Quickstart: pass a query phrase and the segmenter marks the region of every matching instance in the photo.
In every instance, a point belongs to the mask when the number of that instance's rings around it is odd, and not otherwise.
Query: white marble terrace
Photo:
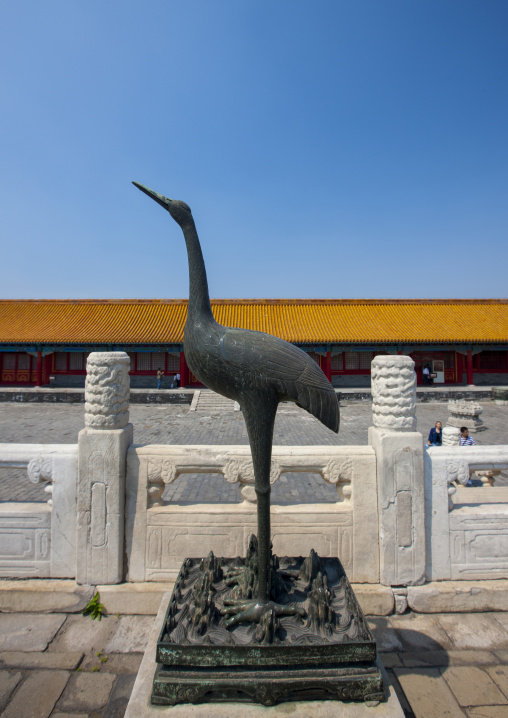
[[[256,528],[256,508],[249,446],[197,446],[135,445],[129,417],[129,360],[124,352],[90,353],[86,385],[85,426],[74,445],[0,444],[0,468],[27,467],[27,480],[46,483],[48,503],[0,503],[0,578],[74,578],[78,583],[90,585],[173,580],[185,556],[202,556],[212,549],[218,556],[244,555],[249,536]],[[495,477],[500,470],[508,468],[508,445],[459,447],[457,429],[445,427],[444,446],[424,450],[422,437],[416,428],[416,385],[413,360],[404,356],[379,356],[372,363],[373,422],[367,446],[275,446],[273,450],[272,484],[285,472],[317,472],[338,490],[336,504],[300,504],[272,507],[273,550],[280,555],[306,555],[312,547],[324,556],[340,556],[352,583],[396,587],[394,594],[407,595],[407,588],[433,581],[480,581],[508,578],[508,488],[496,488]],[[163,504],[163,489],[183,473],[221,473],[227,482],[240,483],[243,504]],[[477,472],[484,485],[479,488],[466,487],[471,472]]]

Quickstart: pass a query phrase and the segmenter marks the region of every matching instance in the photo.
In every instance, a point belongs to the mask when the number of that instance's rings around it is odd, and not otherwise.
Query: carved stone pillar
[[[380,580],[383,585],[400,586],[415,585],[423,582],[425,577],[424,477],[423,468],[423,437],[416,429],[416,375],[414,371],[414,363],[409,356],[377,356],[372,363],[372,381],[373,427],[369,427],[369,444],[375,449],[377,460],[378,508],[380,543]]]
[[[456,446],[460,445],[460,429],[456,427],[446,426],[442,428],[442,446]]]
[[[80,433],[78,439],[77,543],[77,582],[87,584],[111,584],[123,581],[124,537],[124,508],[126,453],[133,436],[132,425],[128,423],[129,415],[129,356],[124,352],[93,352],[88,357],[85,390],[85,427]]]

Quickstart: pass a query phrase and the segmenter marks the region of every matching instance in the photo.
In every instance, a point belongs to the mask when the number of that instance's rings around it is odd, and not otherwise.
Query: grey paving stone
[[[0,667],[36,668],[45,669],[62,669],[75,670],[79,665],[83,657],[83,653],[79,652],[66,653],[48,652],[31,652],[8,651],[4,652],[0,652]]]
[[[66,685],[70,675],[68,671],[54,671],[38,670],[31,672],[19,687],[3,713],[3,718],[48,718],[51,714],[55,705]]]
[[[486,670],[490,676],[495,682],[498,686],[506,698],[508,699],[508,666],[492,666],[486,668]]]
[[[112,674],[96,672],[97,673],[75,672],[72,675],[58,703],[57,707],[59,711],[68,712],[99,711],[107,705],[116,677]]]
[[[0,651],[44,651],[66,619],[66,614],[38,614],[32,613],[16,614],[0,613]]]
[[[120,675],[114,687],[103,715],[103,718],[123,718],[132,690],[136,676],[134,675]]]
[[[506,718],[507,714],[506,706],[479,706],[481,707],[472,708],[467,710],[467,714],[468,718]]]
[[[77,646],[86,655],[100,650],[103,651],[108,641],[117,629],[119,620],[113,616],[104,617],[100,622],[81,615],[70,615],[62,629],[58,633],[48,649],[51,652],[72,652]]]
[[[427,669],[423,668],[417,669],[395,668],[394,671],[414,714],[415,718],[464,718],[464,713],[458,704],[455,698],[438,669],[432,668]]]
[[[481,649],[485,650],[504,649],[508,644],[508,632],[495,619],[492,613],[476,614],[440,614],[437,619],[452,641],[454,649]]]
[[[408,701],[396,675],[393,669],[387,669],[387,673],[390,682],[398,698],[403,711],[406,718],[413,718],[414,716]]]
[[[499,689],[495,682],[491,678],[486,671],[474,666],[462,667],[450,667],[441,669],[442,674],[460,705],[466,707],[492,705],[501,705],[506,704],[506,698]]]
[[[58,712],[54,712],[51,714],[51,718],[89,718],[89,714],[87,713],[63,713],[59,711]]]
[[[388,669],[389,668],[398,667],[402,667],[403,664],[400,657],[398,653],[384,652],[379,654],[384,667]]]
[[[12,693],[22,678],[22,673],[19,671],[14,671],[0,670],[0,713],[8,702]]]
[[[120,617],[116,631],[106,646],[106,654],[110,653],[121,653],[144,652],[155,620],[154,616],[143,616],[129,615]]]
[[[403,651],[403,646],[400,640],[391,626],[387,618],[381,617],[379,618],[368,618],[367,622],[374,635],[376,642],[378,651],[391,652],[398,652]]]
[[[405,667],[429,667],[433,666],[440,667],[449,665],[454,666],[481,665],[494,665],[499,662],[495,654],[484,650],[448,650],[424,651],[411,651],[400,654],[402,662]]]
[[[139,653],[129,653],[125,654],[119,653],[103,653],[101,657],[97,657],[96,653],[86,656],[80,666],[83,671],[90,671],[97,665],[102,672],[106,672],[118,675],[121,674],[137,674],[144,653]],[[106,658],[106,661],[101,662],[100,658]]]
[[[418,650],[435,651],[448,648],[452,645],[450,639],[445,631],[432,615],[426,615],[409,613],[404,615],[389,617],[389,624],[393,629],[406,650]]]

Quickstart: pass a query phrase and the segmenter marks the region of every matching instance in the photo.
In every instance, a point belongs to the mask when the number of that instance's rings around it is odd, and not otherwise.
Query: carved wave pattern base
[[[381,674],[375,662],[376,646],[340,561],[335,558],[321,558],[312,552],[309,558],[272,558],[272,587],[276,584],[277,607],[298,609],[303,615],[282,615],[273,622],[270,640],[260,638],[262,620],[226,626],[227,616],[221,614],[231,600],[238,599],[238,585],[234,586],[230,576],[249,571],[249,559],[217,559],[211,553],[207,559],[186,559],[182,566],[170,601],[157,647],[157,667],[153,686],[152,703],[169,705],[207,701],[248,700],[268,705],[287,700],[348,700],[381,701],[386,700]],[[280,673],[281,680],[274,680],[275,673]]]

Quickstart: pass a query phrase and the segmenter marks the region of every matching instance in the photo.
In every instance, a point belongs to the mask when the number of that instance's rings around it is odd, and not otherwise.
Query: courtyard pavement
[[[133,404],[130,408],[130,419],[134,426],[134,441],[138,444],[249,444],[242,412],[224,412],[210,413],[190,412],[188,405],[143,405]],[[84,427],[84,404],[32,404],[0,403],[0,443],[77,443],[78,432]],[[275,425],[274,445],[367,445],[367,431],[372,422],[371,402],[345,404],[341,409],[341,427],[338,435],[325,428],[316,418],[292,404],[284,404],[279,407]],[[188,474],[180,477],[165,490],[163,497],[166,502],[187,503],[234,503],[242,501],[238,486],[229,484],[218,474]],[[312,503],[336,503],[336,488],[326,484],[318,474],[282,474],[272,489],[272,504]],[[42,485],[31,484],[24,469],[0,469],[0,501],[47,501]],[[488,430],[473,435],[478,444],[508,444],[508,406],[497,406],[493,401],[484,401],[482,418]],[[448,415],[446,403],[423,403],[417,405],[418,430],[426,437],[437,420],[445,421]],[[508,478],[504,474],[496,480],[496,485],[508,485]]]
[[[0,715],[6,718],[119,718],[123,716],[154,620],[153,616],[125,615],[104,617],[100,623],[82,615],[26,613],[0,613]],[[508,613],[446,614],[423,615],[407,613],[403,615],[369,619],[369,624],[375,634],[380,654],[407,718],[506,718],[508,714]],[[289,704],[284,704],[280,713],[297,718],[312,718],[311,703],[307,715],[295,714]]]

